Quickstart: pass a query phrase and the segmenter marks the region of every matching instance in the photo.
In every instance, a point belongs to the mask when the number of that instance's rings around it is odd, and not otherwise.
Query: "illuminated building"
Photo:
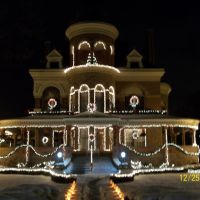
[[[118,36],[118,31],[113,25],[105,23],[79,23],[71,25],[66,31],[66,35],[70,42],[70,67],[63,68],[62,63],[63,56],[55,49],[47,55],[47,63],[45,69],[31,69],[30,72],[34,82],[34,91],[35,107],[28,117],[0,121],[0,165],[6,165],[15,166],[21,163],[31,166],[47,161],[52,160],[55,153],[62,143],[66,148],[68,153],[72,151],[72,155],[78,152],[89,152],[92,144],[94,152],[107,153],[113,154],[113,157],[117,157],[122,150],[126,151],[129,159],[136,162],[140,161],[144,164],[152,163],[153,165],[158,166],[165,162],[170,165],[181,165],[198,163],[198,153],[199,149],[196,143],[196,131],[198,128],[199,120],[194,119],[176,118],[168,115],[168,96],[172,88],[166,83],[160,82],[165,72],[163,68],[144,68],[142,61],[142,56],[137,50],[133,49],[127,57],[127,65],[122,68],[115,67],[114,61],[115,57],[115,40]],[[126,147],[130,147],[131,151]]]

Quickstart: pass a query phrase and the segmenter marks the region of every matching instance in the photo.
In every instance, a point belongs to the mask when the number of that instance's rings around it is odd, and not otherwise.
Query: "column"
[[[169,155],[168,142],[168,136],[167,127],[165,127],[165,143],[166,145],[165,150],[166,164],[169,165]]]
[[[147,132],[145,127],[144,131],[145,133],[145,147],[147,147],[147,134],[146,136]]]
[[[192,129],[193,137],[193,142],[192,146],[197,146],[196,139],[196,130],[194,129]]]
[[[26,146],[27,144],[26,148],[26,152],[25,155],[26,153],[25,157],[26,163],[25,161],[25,166],[28,164],[29,160],[29,150],[30,136],[30,132],[27,128],[26,132],[27,136]]]
[[[51,138],[52,143],[52,147],[56,146],[54,144],[55,131],[56,130],[52,129],[52,140]]]

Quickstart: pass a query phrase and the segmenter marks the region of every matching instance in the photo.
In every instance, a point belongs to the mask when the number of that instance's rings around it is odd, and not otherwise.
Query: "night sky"
[[[200,59],[200,14],[198,4],[184,2],[178,3],[167,1],[139,1],[131,1],[134,5],[129,5],[130,1],[72,1],[69,5],[69,1],[41,1],[32,3],[27,0],[9,2],[1,3],[0,10],[0,68],[1,72],[0,85],[0,118],[6,118],[26,115],[28,109],[33,108],[34,102],[32,93],[33,89],[33,83],[28,71],[31,68],[44,68],[45,64],[45,52],[54,48],[60,51],[64,57],[64,65],[69,66],[69,44],[65,34],[66,28],[73,23],[86,20],[105,21],[113,24],[118,28],[120,35],[116,42],[116,66],[126,66],[126,55],[135,47],[144,57],[144,63],[146,63],[147,57],[147,30],[152,29],[155,34],[156,56],[156,68],[165,68],[166,73],[162,80],[169,83],[173,89],[169,99],[170,103],[170,114],[179,116],[200,118]]]

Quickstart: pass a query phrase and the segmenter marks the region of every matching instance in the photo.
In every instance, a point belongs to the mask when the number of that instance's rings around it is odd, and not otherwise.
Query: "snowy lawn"
[[[51,177],[39,175],[26,175],[4,174],[0,174],[0,200],[19,200],[17,199],[24,200],[63,200],[65,191],[69,188],[70,184],[62,184],[56,183],[51,180]]]
[[[180,177],[181,173],[169,173],[165,174],[155,174],[141,175],[135,176],[134,180],[133,182],[119,183],[118,184],[118,185],[126,195],[128,195],[129,199],[140,200],[199,200],[200,198],[200,180],[198,181],[193,181],[181,182],[181,181]],[[200,174],[197,175],[200,177]]]

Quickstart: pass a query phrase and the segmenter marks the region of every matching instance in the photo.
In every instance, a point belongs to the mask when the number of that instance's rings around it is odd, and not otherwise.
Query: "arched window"
[[[103,85],[101,84],[97,84],[94,89],[94,102],[96,105],[98,111],[102,112],[106,112],[106,100],[105,89]]]
[[[79,112],[82,112],[87,111],[87,107],[90,102],[90,89],[87,84],[84,84],[80,86],[79,91]]]
[[[42,110],[45,111],[52,110],[56,111],[60,110],[60,93],[59,89],[58,89],[55,87],[50,87],[46,88],[43,92],[41,106],[42,104]],[[51,103],[52,101],[51,106],[49,100],[52,100]]]

